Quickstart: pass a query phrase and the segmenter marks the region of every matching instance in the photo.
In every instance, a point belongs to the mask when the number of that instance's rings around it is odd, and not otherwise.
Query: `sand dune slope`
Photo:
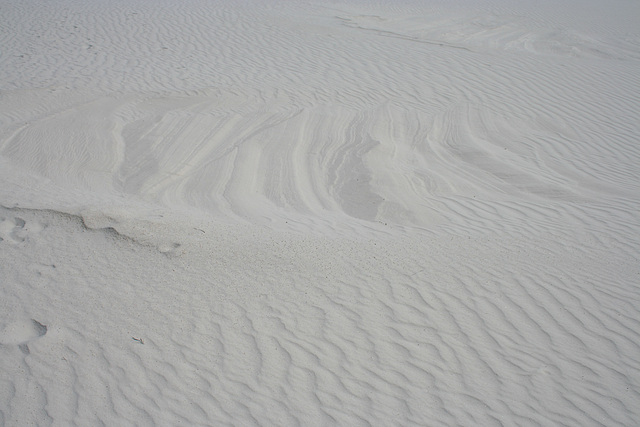
[[[611,8],[598,1],[524,4],[505,0],[475,4],[403,0],[386,6],[371,2],[243,2],[191,1],[21,2],[5,0],[0,9],[0,425],[567,425],[635,425],[640,417],[640,152],[637,113],[640,109],[640,7],[630,3]]]

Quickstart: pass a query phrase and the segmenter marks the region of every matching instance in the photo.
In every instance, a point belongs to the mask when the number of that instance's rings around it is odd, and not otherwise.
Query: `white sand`
[[[397,2],[352,1],[78,0],[0,0],[0,426],[71,425],[476,426],[506,425],[635,426],[640,416],[640,2],[603,0],[458,2],[404,0]]]

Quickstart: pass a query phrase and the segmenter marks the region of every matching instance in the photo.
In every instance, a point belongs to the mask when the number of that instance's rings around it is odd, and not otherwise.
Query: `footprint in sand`
[[[19,217],[8,218],[0,217],[0,241],[5,241],[16,244],[19,243],[24,242],[28,235],[40,232],[44,227],[40,224],[36,222],[30,222],[28,225],[25,220]]]
[[[158,245],[158,250],[162,253],[168,256],[176,256],[180,254],[181,253],[177,250],[182,246],[178,243],[166,243]]]
[[[17,321],[5,327],[0,333],[0,344],[5,345],[17,345],[24,354],[29,354],[30,352],[28,345],[31,342],[45,335],[48,327],[33,319]]]

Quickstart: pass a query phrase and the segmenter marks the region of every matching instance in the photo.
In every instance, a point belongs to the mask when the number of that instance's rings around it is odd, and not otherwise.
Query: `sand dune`
[[[78,2],[71,0],[27,3],[10,0],[0,5],[0,414],[0,425],[608,425],[634,426],[640,418],[640,320],[639,315],[640,185],[637,112],[640,108],[640,39],[637,4],[619,3],[615,8],[600,1],[523,4],[516,0],[468,4],[464,2],[298,2],[136,1]]]

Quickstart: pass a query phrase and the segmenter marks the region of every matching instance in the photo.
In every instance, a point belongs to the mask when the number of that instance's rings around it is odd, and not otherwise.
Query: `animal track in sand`
[[[17,345],[24,354],[28,354],[31,353],[27,344],[45,335],[48,327],[33,319],[14,322],[6,326],[0,333],[0,345]]]
[[[37,222],[30,222],[28,223],[23,219],[19,217],[7,218],[0,216],[0,241],[6,241],[14,244],[24,242],[30,234],[34,234],[39,232],[45,227]]]

